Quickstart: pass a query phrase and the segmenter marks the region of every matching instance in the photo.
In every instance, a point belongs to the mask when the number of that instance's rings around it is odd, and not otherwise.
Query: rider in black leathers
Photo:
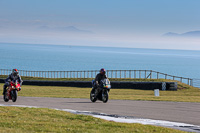
[[[100,89],[99,84],[100,86],[100,81],[103,79],[107,78],[106,74],[106,70],[103,68],[99,71],[101,72],[97,74],[94,81],[93,85],[93,89],[97,89],[96,95],[99,93]]]
[[[16,81],[17,80],[20,84],[21,85],[22,85],[22,81],[23,82],[19,74],[17,73],[19,73],[17,69],[13,69],[11,74],[5,79],[5,83],[3,87],[3,96],[5,94],[6,90],[6,88],[10,85],[10,81],[14,81],[12,80]],[[18,89],[21,90],[21,87]]]

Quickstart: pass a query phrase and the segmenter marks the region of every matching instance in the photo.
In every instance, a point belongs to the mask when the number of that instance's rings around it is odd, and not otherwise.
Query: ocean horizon
[[[93,70],[99,70],[100,68],[104,68],[107,70],[152,70],[176,76],[179,76],[189,78],[199,78],[200,72],[200,50],[186,50],[164,49],[158,49],[136,48],[108,47],[86,46],[59,45],[38,44],[12,43],[0,43],[0,63],[1,61],[0,69],[11,69],[16,68],[20,70],[39,71],[70,71]]]

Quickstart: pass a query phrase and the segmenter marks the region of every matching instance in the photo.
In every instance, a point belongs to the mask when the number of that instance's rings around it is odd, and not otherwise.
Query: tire
[[[90,95],[90,99],[92,102],[96,102],[97,98],[95,96],[94,90],[91,90]]]
[[[9,100],[9,98],[7,96],[7,91],[4,95],[4,97],[3,97],[5,102],[8,102]]]
[[[106,90],[104,90],[102,94],[102,100],[105,104],[108,100],[109,95],[108,97],[108,91]]]
[[[15,102],[16,102],[17,98],[17,90],[13,90],[12,93],[12,101]]]

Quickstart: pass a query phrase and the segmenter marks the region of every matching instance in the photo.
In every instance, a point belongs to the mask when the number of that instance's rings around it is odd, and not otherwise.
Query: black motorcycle
[[[97,89],[92,89],[90,93],[90,99],[92,102],[96,102],[96,100],[100,100],[104,102],[105,104],[108,100],[109,96],[109,94],[108,94],[111,88],[110,82],[109,79],[104,79],[100,81],[100,84],[98,89],[100,90],[98,94],[98,92]]]

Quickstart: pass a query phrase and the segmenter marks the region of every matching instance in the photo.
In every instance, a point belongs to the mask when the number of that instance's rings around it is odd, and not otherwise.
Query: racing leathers
[[[3,87],[3,96],[5,94],[6,90],[6,89],[10,84],[11,81],[18,81],[20,84],[21,87],[22,83],[23,82],[19,74],[15,75],[12,73],[5,79],[5,83]],[[21,88],[20,86],[19,90],[21,90]]]
[[[100,82],[101,80],[106,78],[108,77],[104,74],[103,74],[100,73],[96,75],[93,85],[93,89],[96,89],[95,93],[96,97],[97,95],[100,91],[100,86],[99,88]]]

